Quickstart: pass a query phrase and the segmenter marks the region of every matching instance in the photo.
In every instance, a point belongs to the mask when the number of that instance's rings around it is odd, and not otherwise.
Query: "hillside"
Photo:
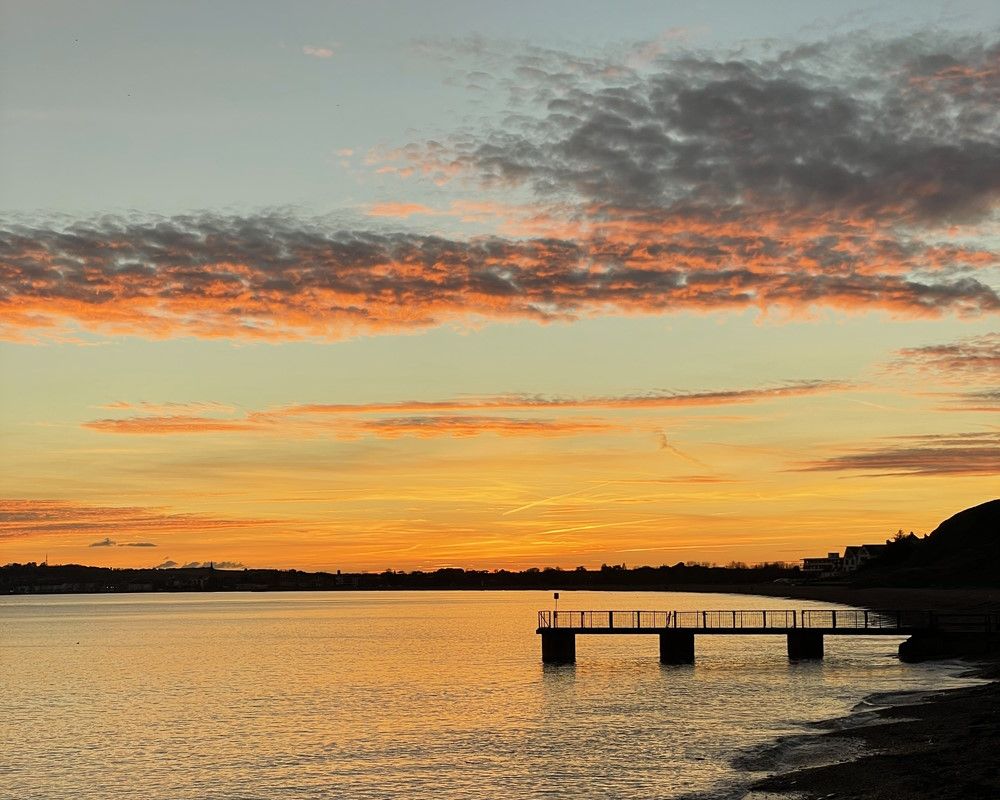
[[[873,562],[859,574],[855,583],[860,586],[926,586],[977,587],[1000,586],[1000,498],[966,509],[945,520],[928,536],[922,539],[907,537],[891,543],[884,556]]]

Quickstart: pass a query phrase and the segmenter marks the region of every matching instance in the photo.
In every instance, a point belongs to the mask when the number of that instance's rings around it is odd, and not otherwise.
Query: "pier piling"
[[[659,633],[659,647],[660,663],[670,665],[693,664],[695,651],[694,638],[694,631],[677,629]]]
[[[575,663],[576,657],[575,633],[556,630],[541,633],[542,655],[542,662],[548,664],[570,664]]]
[[[787,637],[787,652],[790,660],[822,659],[824,654],[824,641],[822,632],[811,630],[797,630],[788,632]]]

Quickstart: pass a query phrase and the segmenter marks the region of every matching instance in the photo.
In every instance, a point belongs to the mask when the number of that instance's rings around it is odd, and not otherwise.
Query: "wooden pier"
[[[813,610],[768,610],[638,611],[539,611],[537,632],[541,637],[543,663],[555,664],[575,663],[576,658],[576,635],[659,635],[660,662],[666,664],[689,664],[694,662],[696,635],[786,635],[788,657],[792,660],[823,658],[825,636],[908,636],[937,634],[995,637],[1000,631],[1000,615],[925,611]]]

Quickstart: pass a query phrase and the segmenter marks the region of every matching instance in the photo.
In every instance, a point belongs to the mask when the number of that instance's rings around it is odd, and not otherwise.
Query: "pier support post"
[[[660,663],[669,665],[694,664],[694,631],[675,629],[659,633],[659,641]]]
[[[798,630],[787,633],[787,648],[789,660],[822,659],[824,654],[823,634],[819,631],[807,630]]]
[[[571,664],[576,662],[575,634],[563,631],[541,632],[542,662],[548,664]]]

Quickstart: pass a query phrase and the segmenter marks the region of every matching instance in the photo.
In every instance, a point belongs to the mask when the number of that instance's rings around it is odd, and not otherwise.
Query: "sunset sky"
[[[811,2],[477,2],[0,2],[0,560],[145,566],[198,563],[354,570],[790,560],[889,536],[899,528],[925,533],[949,514],[1000,495],[1000,7],[994,2],[817,3]]]

